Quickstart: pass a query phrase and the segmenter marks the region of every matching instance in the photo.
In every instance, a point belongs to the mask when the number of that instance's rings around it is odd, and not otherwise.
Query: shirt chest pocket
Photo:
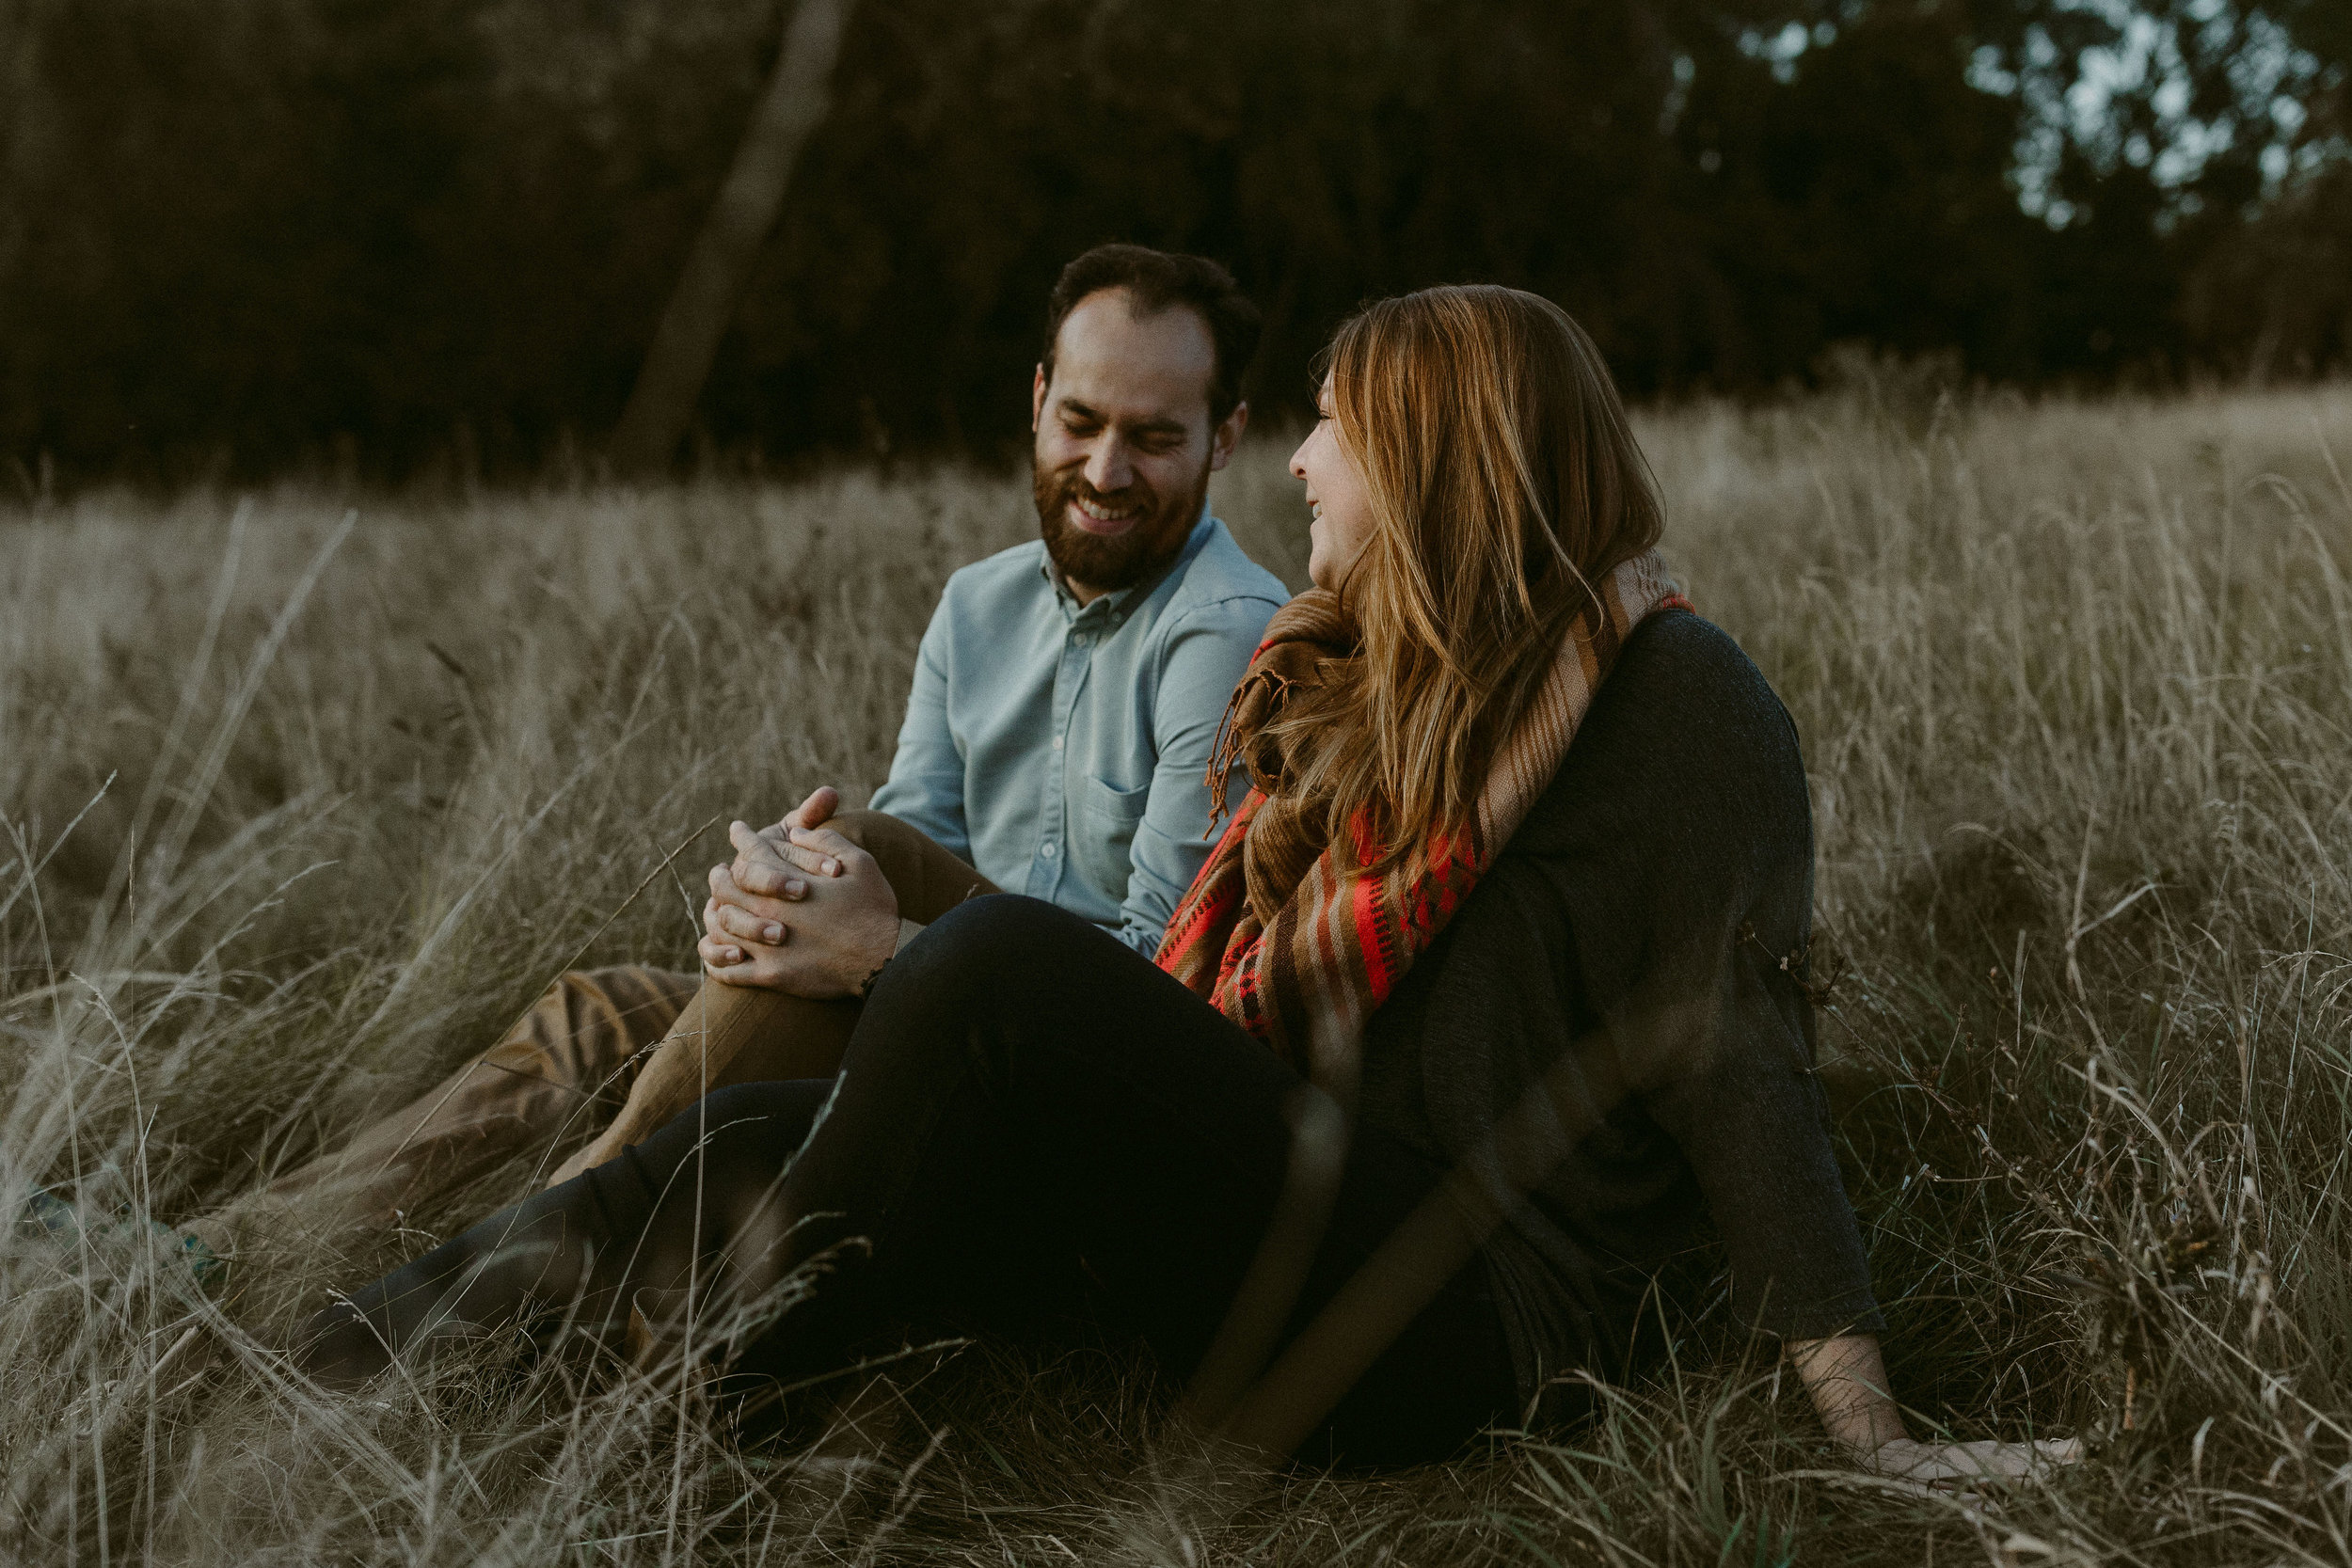
[[[1077,831],[1071,835],[1073,855],[1080,871],[1094,887],[1117,901],[1124,900],[1130,874],[1132,846],[1137,825],[1145,815],[1150,789],[1149,780],[1129,789],[1089,775],[1083,775],[1077,788]]]

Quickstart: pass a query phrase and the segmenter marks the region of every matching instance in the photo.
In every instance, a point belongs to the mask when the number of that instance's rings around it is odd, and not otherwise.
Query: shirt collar
[[[1106,620],[1115,625],[1124,619],[1130,606],[1156,590],[1173,571],[1195,556],[1205,544],[1216,522],[1205,500],[1199,519],[1180,549],[1157,568],[1129,586],[1102,594],[1086,606],[1080,607],[1049,551],[1041,552],[1040,576],[1052,589],[1066,620],[1073,623],[1081,618]]]

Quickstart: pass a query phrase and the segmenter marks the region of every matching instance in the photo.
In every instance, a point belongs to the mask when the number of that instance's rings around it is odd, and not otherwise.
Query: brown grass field
[[[354,1401],[307,1394],[272,1355],[295,1312],[529,1188],[524,1160],[401,1232],[244,1259],[225,1302],[200,1297],[135,1225],[69,1242],[0,1224],[0,1560],[51,1563],[1257,1563],[1607,1565],[2352,1563],[2352,388],[2094,402],[1945,395],[1891,376],[1805,404],[1654,411],[1640,425],[1670,502],[1667,553],[1701,608],[1742,641],[1796,715],[1814,784],[1821,944],[1838,972],[1822,1034],[1850,1182],[1892,1323],[1891,1374],[1919,1430],[2089,1437],[2087,1464],[1993,1497],[1917,1497],[1843,1470],[1796,1388],[1707,1304],[1676,1323],[1671,1374],[1614,1393],[1594,1425],[1495,1438],[1455,1465],[1372,1477],[1205,1468],[1154,1428],[1162,1399],[1115,1353],[1025,1358],[981,1347],[895,1365],[813,1445],[734,1447],[681,1394],[557,1358],[530,1371],[463,1357]],[[1033,531],[1023,475],[905,468],[780,483],[718,475],[673,487],[339,497],[318,487],[15,505],[0,524],[0,1216],[45,1181],[171,1223],[210,1208],[442,1076],[570,963],[690,959],[698,878],[727,816],[772,816],[821,780],[860,797],[884,775],[916,636],[948,570]],[[1260,443],[1221,486],[1219,507],[1260,558],[1297,582],[1305,520],[1278,443]]]

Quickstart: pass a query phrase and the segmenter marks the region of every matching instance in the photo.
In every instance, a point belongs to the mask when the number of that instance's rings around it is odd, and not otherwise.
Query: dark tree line
[[[1309,357],[1340,315],[1363,297],[1440,279],[1494,279],[1543,291],[1581,315],[1637,392],[1764,388],[1808,376],[1834,343],[1957,355],[1969,372],[2010,382],[2328,372],[2352,359],[2352,126],[2345,114],[2352,9],[2341,0],[2141,0],[2139,43],[2077,0],[866,0],[852,14],[832,97],[698,407],[709,437],[773,452],[944,447],[988,451],[1021,432],[1042,293],[1069,254],[1114,236],[1223,256],[1267,309],[1259,402],[1296,401]],[[778,0],[0,0],[0,457],[87,474],[342,463],[390,475],[456,449],[490,467],[535,465],[567,438],[593,450],[612,428],[783,36]],[[2070,97],[2090,48],[2132,53],[2155,49],[2087,113]]]

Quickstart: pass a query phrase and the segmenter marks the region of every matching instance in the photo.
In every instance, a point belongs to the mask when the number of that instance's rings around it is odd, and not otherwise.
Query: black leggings
[[[637,1307],[654,1321],[692,1284],[701,1302],[773,1304],[787,1276],[815,1281],[779,1318],[737,1322],[728,1348],[736,1367],[790,1380],[839,1366],[883,1337],[943,1323],[1032,1338],[1073,1323],[1144,1340],[1168,1373],[1188,1376],[1221,1326],[1283,1187],[1292,1136],[1284,1104],[1302,1087],[1297,1074],[1147,960],[1084,921],[1036,899],[1000,895],[967,901],[927,930],[888,967],[866,1006],[837,1082],[755,1084],[717,1091],[620,1158],[501,1212],[311,1321],[304,1359],[321,1379],[348,1384],[383,1369],[391,1351],[541,1313],[607,1329]],[[1346,1395],[1301,1455],[1375,1465],[1439,1459],[1518,1409],[1517,1381],[1481,1267],[1458,1273]],[[1359,1129],[1289,1328],[1295,1334],[1438,1181],[1442,1172],[1392,1140]]]

